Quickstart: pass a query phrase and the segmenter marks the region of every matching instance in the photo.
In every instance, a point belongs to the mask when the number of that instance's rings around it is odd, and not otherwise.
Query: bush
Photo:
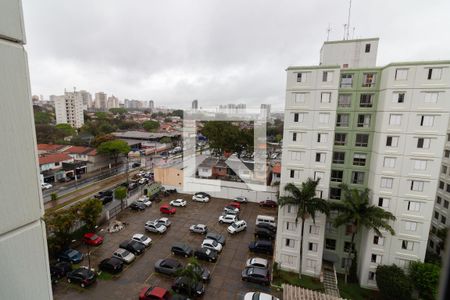
[[[51,201],[56,201],[58,198],[57,193],[51,193],[50,197],[51,195]]]
[[[381,295],[383,299],[391,300],[411,300],[411,291],[412,287],[410,282],[408,278],[402,269],[395,265],[388,266],[384,265],[382,266],[378,266],[376,272],[376,282],[379,289]]]
[[[439,281],[440,269],[439,267],[433,264],[428,263],[416,262],[412,262],[409,267],[409,276],[413,284],[419,293],[419,294],[422,299],[429,300],[436,299]]]

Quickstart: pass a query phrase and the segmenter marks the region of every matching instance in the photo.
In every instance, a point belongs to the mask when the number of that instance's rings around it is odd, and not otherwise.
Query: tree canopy
[[[124,108],[112,108],[108,110],[113,114],[116,115],[121,114],[119,115],[126,114],[128,111]]]
[[[201,131],[201,132],[208,140],[210,149],[217,154],[221,155],[225,152],[237,152],[239,156],[244,151],[253,152],[253,141],[254,137],[253,129],[242,129],[228,121],[207,121]]]
[[[100,144],[97,148],[97,152],[101,154],[105,154],[109,155],[113,160],[114,158],[116,165],[119,156],[124,154],[128,154],[131,150],[130,146],[124,141],[120,140],[110,140],[112,141],[107,141]]]
[[[402,269],[395,265],[387,266],[389,265],[379,265],[376,270],[376,282],[380,293],[383,299],[392,300],[408,300],[412,299],[411,294],[412,287],[409,280]]]
[[[55,128],[59,131],[60,131],[63,136],[64,134],[64,137],[72,136],[76,134],[76,131],[70,124],[63,123],[55,125]]]
[[[100,200],[95,198],[91,198],[83,202],[80,207],[78,212],[80,220],[84,222],[88,231],[90,231],[94,230],[98,220],[103,208],[103,204]]]
[[[153,132],[157,130],[160,126],[159,122],[151,120],[150,120],[143,122],[143,124],[142,125],[145,130],[149,132]]]
[[[421,299],[427,300],[431,300],[436,299],[437,295],[439,282],[440,270],[439,266],[433,264],[427,263],[418,262],[412,262],[409,266],[409,276],[413,285],[419,293]]]
[[[183,114],[184,114],[183,110],[175,110],[171,112],[170,115],[173,116],[177,116],[181,118],[182,120],[183,118]]]

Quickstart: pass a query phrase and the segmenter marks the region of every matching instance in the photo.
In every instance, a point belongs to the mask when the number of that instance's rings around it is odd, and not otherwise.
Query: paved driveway
[[[170,249],[174,242],[185,242],[195,249],[200,246],[204,236],[189,233],[189,225],[200,223],[206,224],[210,230],[223,234],[226,238],[226,244],[216,263],[199,262],[211,271],[211,281],[206,286],[206,291],[203,299],[240,299],[242,295],[249,291],[263,291],[278,295],[267,287],[241,281],[241,272],[244,267],[246,259],[253,256],[248,250],[248,245],[253,238],[256,216],[260,214],[276,216],[275,209],[261,208],[255,203],[242,204],[240,218],[246,220],[248,224],[248,230],[232,236],[226,232],[227,225],[218,223],[218,218],[225,204],[231,201],[223,199],[213,199],[208,203],[193,202],[190,195],[174,195],[165,199],[160,203],[154,203],[152,207],[143,212],[124,211],[120,216],[121,221],[129,223],[122,231],[115,233],[104,233],[105,241],[101,246],[91,250],[91,266],[97,266],[102,259],[110,257],[120,242],[131,238],[134,233],[144,233],[144,223],[162,216],[159,211],[159,206],[177,198],[183,198],[189,200],[186,208],[177,208],[177,213],[170,217],[172,224],[166,233],[162,235],[147,233],[153,240],[151,247],[117,277],[110,280],[100,280],[94,285],[85,290],[62,281],[54,287],[54,299],[137,299],[140,289],[145,286],[156,285],[169,289],[174,279],[154,272],[154,264],[159,258],[172,257]],[[87,247],[81,246],[81,252],[87,252]],[[175,257],[185,264],[187,259]],[[87,265],[86,258],[82,264]],[[257,255],[261,257],[268,257],[264,255]]]

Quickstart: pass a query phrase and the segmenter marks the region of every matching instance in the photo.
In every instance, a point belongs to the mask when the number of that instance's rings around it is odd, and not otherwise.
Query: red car
[[[157,300],[155,299],[167,300],[171,299],[171,295],[168,290],[165,289],[160,287],[144,287],[141,291],[139,295],[139,300]]]
[[[241,205],[239,202],[232,202],[228,204],[228,206],[232,206],[239,209],[240,211]]]
[[[176,208],[174,208],[168,205],[169,204],[165,204],[160,207],[160,212],[164,214],[168,214],[171,215],[176,213]]]
[[[272,200],[265,200],[260,202],[259,203],[260,207],[269,207],[273,208],[277,207],[277,202],[276,202]]]
[[[102,238],[104,237],[99,236],[94,233],[86,233],[85,235],[84,233],[83,239],[82,239],[84,243],[93,246],[98,246],[102,244],[104,239]]]

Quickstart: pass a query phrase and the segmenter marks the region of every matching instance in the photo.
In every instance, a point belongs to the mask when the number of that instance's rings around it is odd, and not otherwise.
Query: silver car
[[[129,264],[135,260],[135,255],[130,252],[127,250],[120,248],[113,253],[113,257],[115,257],[119,259],[128,264]]]
[[[167,229],[167,227],[162,224],[161,224],[156,221],[148,221],[144,226],[144,228],[148,231],[156,233],[163,234]]]
[[[201,224],[196,224],[198,225],[194,225],[190,226],[189,230],[194,233],[206,234],[208,230],[207,225]]]

